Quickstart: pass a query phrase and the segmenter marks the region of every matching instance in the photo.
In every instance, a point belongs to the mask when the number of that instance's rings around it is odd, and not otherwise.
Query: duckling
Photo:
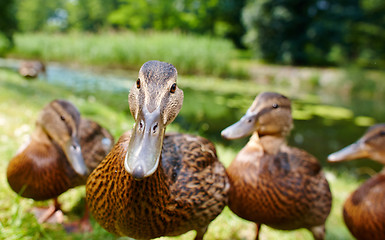
[[[385,195],[385,170],[383,169],[380,173],[376,174],[365,182],[347,198],[344,204],[343,211],[344,222],[354,237],[360,240],[368,239],[375,240],[385,239],[385,207],[384,203]],[[328,156],[328,162],[336,162],[364,158],[369,158],[382,164],[385,164],[385,123],[374,125],[368,129],[366,133],[356,142]]]
[[[34,78],[38,77],[38,75],[42,73],[45,74],[46,71],[45,66],[42,61],[36,60],[25,60],[20,63],[19,70],[18,70],[20,75],[26,78]]]
[[[176,236],[195,229],[197,233],[195,239],[202,239],[208,227],[209,223],[219,215],[227,203],[227,195],[229,184],[224,166],[218,161],[215,146],[205,138],[186,134],[165,134],[166,126],[174,120],[182,107],[183,97],[183,91],[176,85],[177,75],[177,70],[172,64],[156,61],[148,61],[140,69],[138,78],[132,87],[128,97],[130,110],[135,122],[133,130],[123,134],[107,156],[91,174],[87,181],[86,188],[86,199],[91,212],[98,223],[109,232],[119,236],[126,236],[137,239],[149,239],[164,236]]]
[[[31,135],[29,143],[25,144],[10,161],[7,170],[7,176],[8,182],[13,191],[26,198],[31,198],[38,201],[54,199],[54,206],[45,211],[39,218],[39,222],[43,222],[47,220],[60,209],[60,205],[57,199],[59,195],[71,188],[85,184],[87,176],[106,155],[113,144],[113,139],[112,135],[98,124],[90,120],[81,118],[78,109],[71,103],[64,100],[54,100],[44,107],[39,116],[36,122],[36,129]],[[103,141],[109,143],[109,148]]]
[[[223,130],[221,134],[226,139],[238,139],[252,134],[249,141],[227,168],[227,172],[230,180],[229,207],[236,215],[247,220],[255,222],[257,226],[256,239],[259,238],[261,223],[277,229],[290,230],[301,228],[306,228],[311,231],[315,239],[324,239],[325,231],[325,222],[330,212],[332,199],[329,185],[316,158],[303,150],[288,146],[286,140],[293,126],[291,111],[291,101],[286,97],[278,93],[270,92],[263,92],[257,96],[245,115],[236,123]]]

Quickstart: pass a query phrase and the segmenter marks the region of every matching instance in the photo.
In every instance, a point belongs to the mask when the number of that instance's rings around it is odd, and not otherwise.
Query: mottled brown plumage
[[[139,78],[130,91],[129,100],[131,112],[136,122],[132,131],[126,133],[121,137],[108,155],[89,177],[86,187],[88,205],[93,215],[100,225],[113,234],[121,236],[127,236],[137,239],[149,239],[164,236],[176,236],[191,230],[197,230],[196,239],[202,239],[210,222],[219,214],[227,203],[227,194],[229,186],[228,179],[222,164],[218,161],[214,145],[205,138],[184,134],[164,134],[166,126],[173,121],[182,106],[183,92],[176,85],[177,72],[171,64],[155,61],[151,61],[144,64],[139,73]]]
[[[252,136],[247,144],[239,153],[227,169],[230,180],[229,205],[230,209],[239,216],[257,224],[257,232],[256,239],[258,239],[261,224],[284,230],[291,230],[301,228],[307,228],[312,232],[315,239],[324,239],[325,231],[324,224],[331,208],[331,194],[328,183],[317,160],[312,155],[298,148],[287,146],[285,138],[292,128],[291,105],[289,98],[277,93],[266,92],[258,95],[250,108],[240,121],[222,131],[222,136],[228,139],[242,138],[252,133]]]
[[[376,240],[385,239],[385,207],[384,203],[385,195],[385,169],[369,179],[350,195],[345,202],[343,209],[343,214],[345,223],[354,237],[360,240],[367,240],[365,239]],[[339,151],[329,155],[328,160],[331,162],[350,160],[362,158],[370,158],[385,165],[385,124],[377,124],[368,129],[368,130],[359,140]]]
[[[56,198],[61,194],[71,188],[85,184],[87,176],[106,155],[113,144],[113,137],[96,123],[86,119],[81,118],[80,114],[74,105],[67,101],[63,100],[55,100],[45,106],[37,120],[35,130],[31,135],[29,143],[22,147],[9,163],[7,170],[7,177],[9,184],[14,191],[24,197],[36,200],[47,200],[52,198]]]
[[[106,156],[114,145],[114,138],[109,131],[101,126],[96,122],[86,118],[81,118],[79,129],[80,139],[80,143],[84,160],[87,167],[90,171],[94,170],[97,166]],[[86,183],[86,178],[82,184],[82,185]]]
[[[27,78],[34,78],[38,77],[39,74],[45,74],[46,71],[45,66],[41,61],[35,60],[25,60],[21,62],[18,70],[20,75]]]

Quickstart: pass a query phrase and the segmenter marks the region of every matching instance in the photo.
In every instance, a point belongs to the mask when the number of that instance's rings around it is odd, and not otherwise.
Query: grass
[[[120,33],[107,33],[101,34],[97,34],[76,33],[61,35],[63,34],[49,34],[45,33],[29,34],[15,34],[15,43],[16,47],[11,54],[13,57],[23,57],[41,59],[45,61],[77,62],[83,64],[90,64],[108,66],[131,68],[137,69],[145,62],[153,59],[175,63],[179,73],[188,74],[202,74],[220,76],[227,76],[237,74],[243,74],[241,70],[232,70],[228,63],[234,57],[235,49],[230,41],[211,37],[181,34],[172,32],[168,33],[146,32],[141,34],[128,32]]]
[[[44,224],[38,224],[36,220],[30,211],[33,206],[49,205],[50,201],[40,202],[35,202],[29,199],[19,198],[9,187],[5,177],[8,162],[34,127],[34,123],[38,113],[43,106],[53,99],[60,98],[68,99],[76,105],[84,116],[94,119],[104,126],[108,127],[116,138],[123,132],[131,128],[133,122],[128,110],[127,93],[91,93],[79,90],[74,91],[65,87],[55,85],[42,81],[27,81],[19,76],[16,72],[0,69],[0,153],[1,157],[0,163],[0,189],[0,239],[117,239],[100,227],[96,222],[92,220],[94,231],[86,234],[67,234],[60,225]],[[354,190],[361,182],[346,173],[338,173],[329,169],[325,169],[333,195],[333,205],[332,212],[326,223],[327,233],[326,239],[338,239],[343,240],[352,238],[342,220],[342,205],[348,194]],[[223,211],[210,225],[205,239],[209,240],[216,239],[240,239],[245,240],[254,239],[254,224],[241,219],[234,214],[226,207]],[[59,198],[69,220],[80,219],[84,203],[85,188],[82,186],[62,194]],[[260,239],[312,239],[310,232],[303,229],[292,231],[278,231],[263,225]],[[255,93],[248,84],[241,85],[236,81],[223,82],[214,85],[221,87],[215,89],[226,95],[239,88],[244,88],[245,92],[250,95]],[[238,151],[230,147],[217,143],[217,151],[222,162],[227,167]],[[219,80],[208,81],[206,85],[202,84],[205,80],[199,81],[181,81],[182,88],[215,88],[212,83]],[[196,233],[192,231],[178,237],[161,239],[193,239]],[[179,126],[175,124],[170,126],[170,130],[186,131]],[[241,103],[223,99],[216,99],[215,101],[229,101],[237,107]],[[180,115],[189,114],[185,109]],[[195,104],[203,104],[196,101]]]

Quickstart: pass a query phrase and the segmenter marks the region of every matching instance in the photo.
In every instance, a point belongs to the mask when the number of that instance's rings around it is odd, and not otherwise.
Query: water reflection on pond
[[[315,93],[300,93],[289,96],[293,101],[293,113],[295,126],[289,139],[290,144],[306,150],[316,156],[324,166],[332,168],[342,168],[351,169],[358,167],[362,170],[370,167],[378,171],[381,166],[371,161],[360,160],[344,163],[330,164],[326,162],[327,155],[357,140],[366,130],[368,125],[385,120],[385,110],[376,101],[369,99],[363,99],[352,97],[348,99],[333,95],[329,96],[327,91],[319,91]],[[187,79],[179,80],[185,96],[183,108],[174,123],[186,131],[199,134],[224,145],[239,149],[246,143],[248,139],[243,139],[229,142],[220,137],[221,130],[238,120],[245,112],[261,88],[255,83],[255,92],[250,90],[246,92],[229,87],[224,91],[219,91],[214,87],[205,88],[187,84]],[[47,75],[40,80],[69,87],[77,91],[105,91],[122,94],[127,94],[138,72],[118,71],[103,71],[93,68],[85,68],[79,69],[67,67],[57,64],[50,64],[47,68]],[[222,80],[221,88],[226,88],[226,80]],[[306,96],[312,94],[313,98],[300,96]],[[14,66],[8,62],[8,67]]]
[[[86,90],[90,92],[95,91],[106,91],[120,93],[124,92],[128,92],[131,86],[131,82],[127,83],[127,79],[132,80],[134,76],[132,72],[128,72],[128,76],[123,74],[121,71],[101,71],[98,69],[92,68],[78,69],[66,67],[59,65],[53,65],[49,67],[47,73],[47,81],[52,83],[64,85],[78,90]]]

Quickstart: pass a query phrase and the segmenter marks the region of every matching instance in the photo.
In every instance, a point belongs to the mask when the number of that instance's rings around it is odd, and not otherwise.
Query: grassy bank
[[[41,59],[45,61],[74,62],[76,63],[131,68],[137,69],[146,61],[155,59],[174,63],[179,71],[184,74],[205,74],[219,76],[239,75],[242,71],[231,69],[229,63],[234,57],[235,49],[230,41],[222,39],[205,36],[188,35],[179,33],[163,33],[149,32],[140,34],[136,33],[125,32],[123,33],[107,33],[95,35],[96,34],[76,33],[63,35],[42,33],[36,34],[15,34],[15,48],[11,54],[13,57]]]
[[[30,211],[33,206],[49,205],[49,201],[40,203],[27,199],[19,198],[9,187],[5,177],[8,162],[29,133],[33,130],[35,120],[41,108],[50,101],[56,98],[68,99],[76,105],[84,116],[94,119],[111,131],[116,138],[123,132],[131,128],[133,122],[128,110],[127,93],[120,94],[77,91],[60,86],[50,84],[43,81],[26,81],[12,71],[0,69],[0,153],[1,157],[0,162],[0,219],[0,239],[114,239],[116,238],[101,228],[96,222],[92,221],[94,231],[86,234],[67,234],[61,226],[48,224],[39,225]],[[348,194],[361,183],[346,173],[338,175],[333,171],[326,169],[327,174],[333,194],[333,208],[327,222],[327,239],[352,239],[342,220],[341,213],[341,207]],[[206,239],[254,239],[254,224],[250,223],[239,218],[226,208],[223,212],[209,227]],[[59,199],[63,203],[63,207],[69,220],[80,219],[84,204],[85,187],[79,187],[62,194]],[[312,239],[311,234],[306,230],[300,230],[287,232],[274,230],[264,226],[261,235],[261,239]],[[220,159],[227,166],[237,153],[233,148],[217,144],[217,148]],[[240,85],[235,82],[221,82],[219,91],[228,92],[235,91]],[[166,239],[193,239],[195,232],[190,232],[185,235],[174,238],[163,238]],[[200,88],[203,84],[185,84],[185,88]],[[168,130],[186,131],[177,125],[173,124]],[[181,115],[187,114],[188,110],[182,110]],[[204,104],[197,101],[195,105]],[[190,107],[187,103],[185,107]]]

